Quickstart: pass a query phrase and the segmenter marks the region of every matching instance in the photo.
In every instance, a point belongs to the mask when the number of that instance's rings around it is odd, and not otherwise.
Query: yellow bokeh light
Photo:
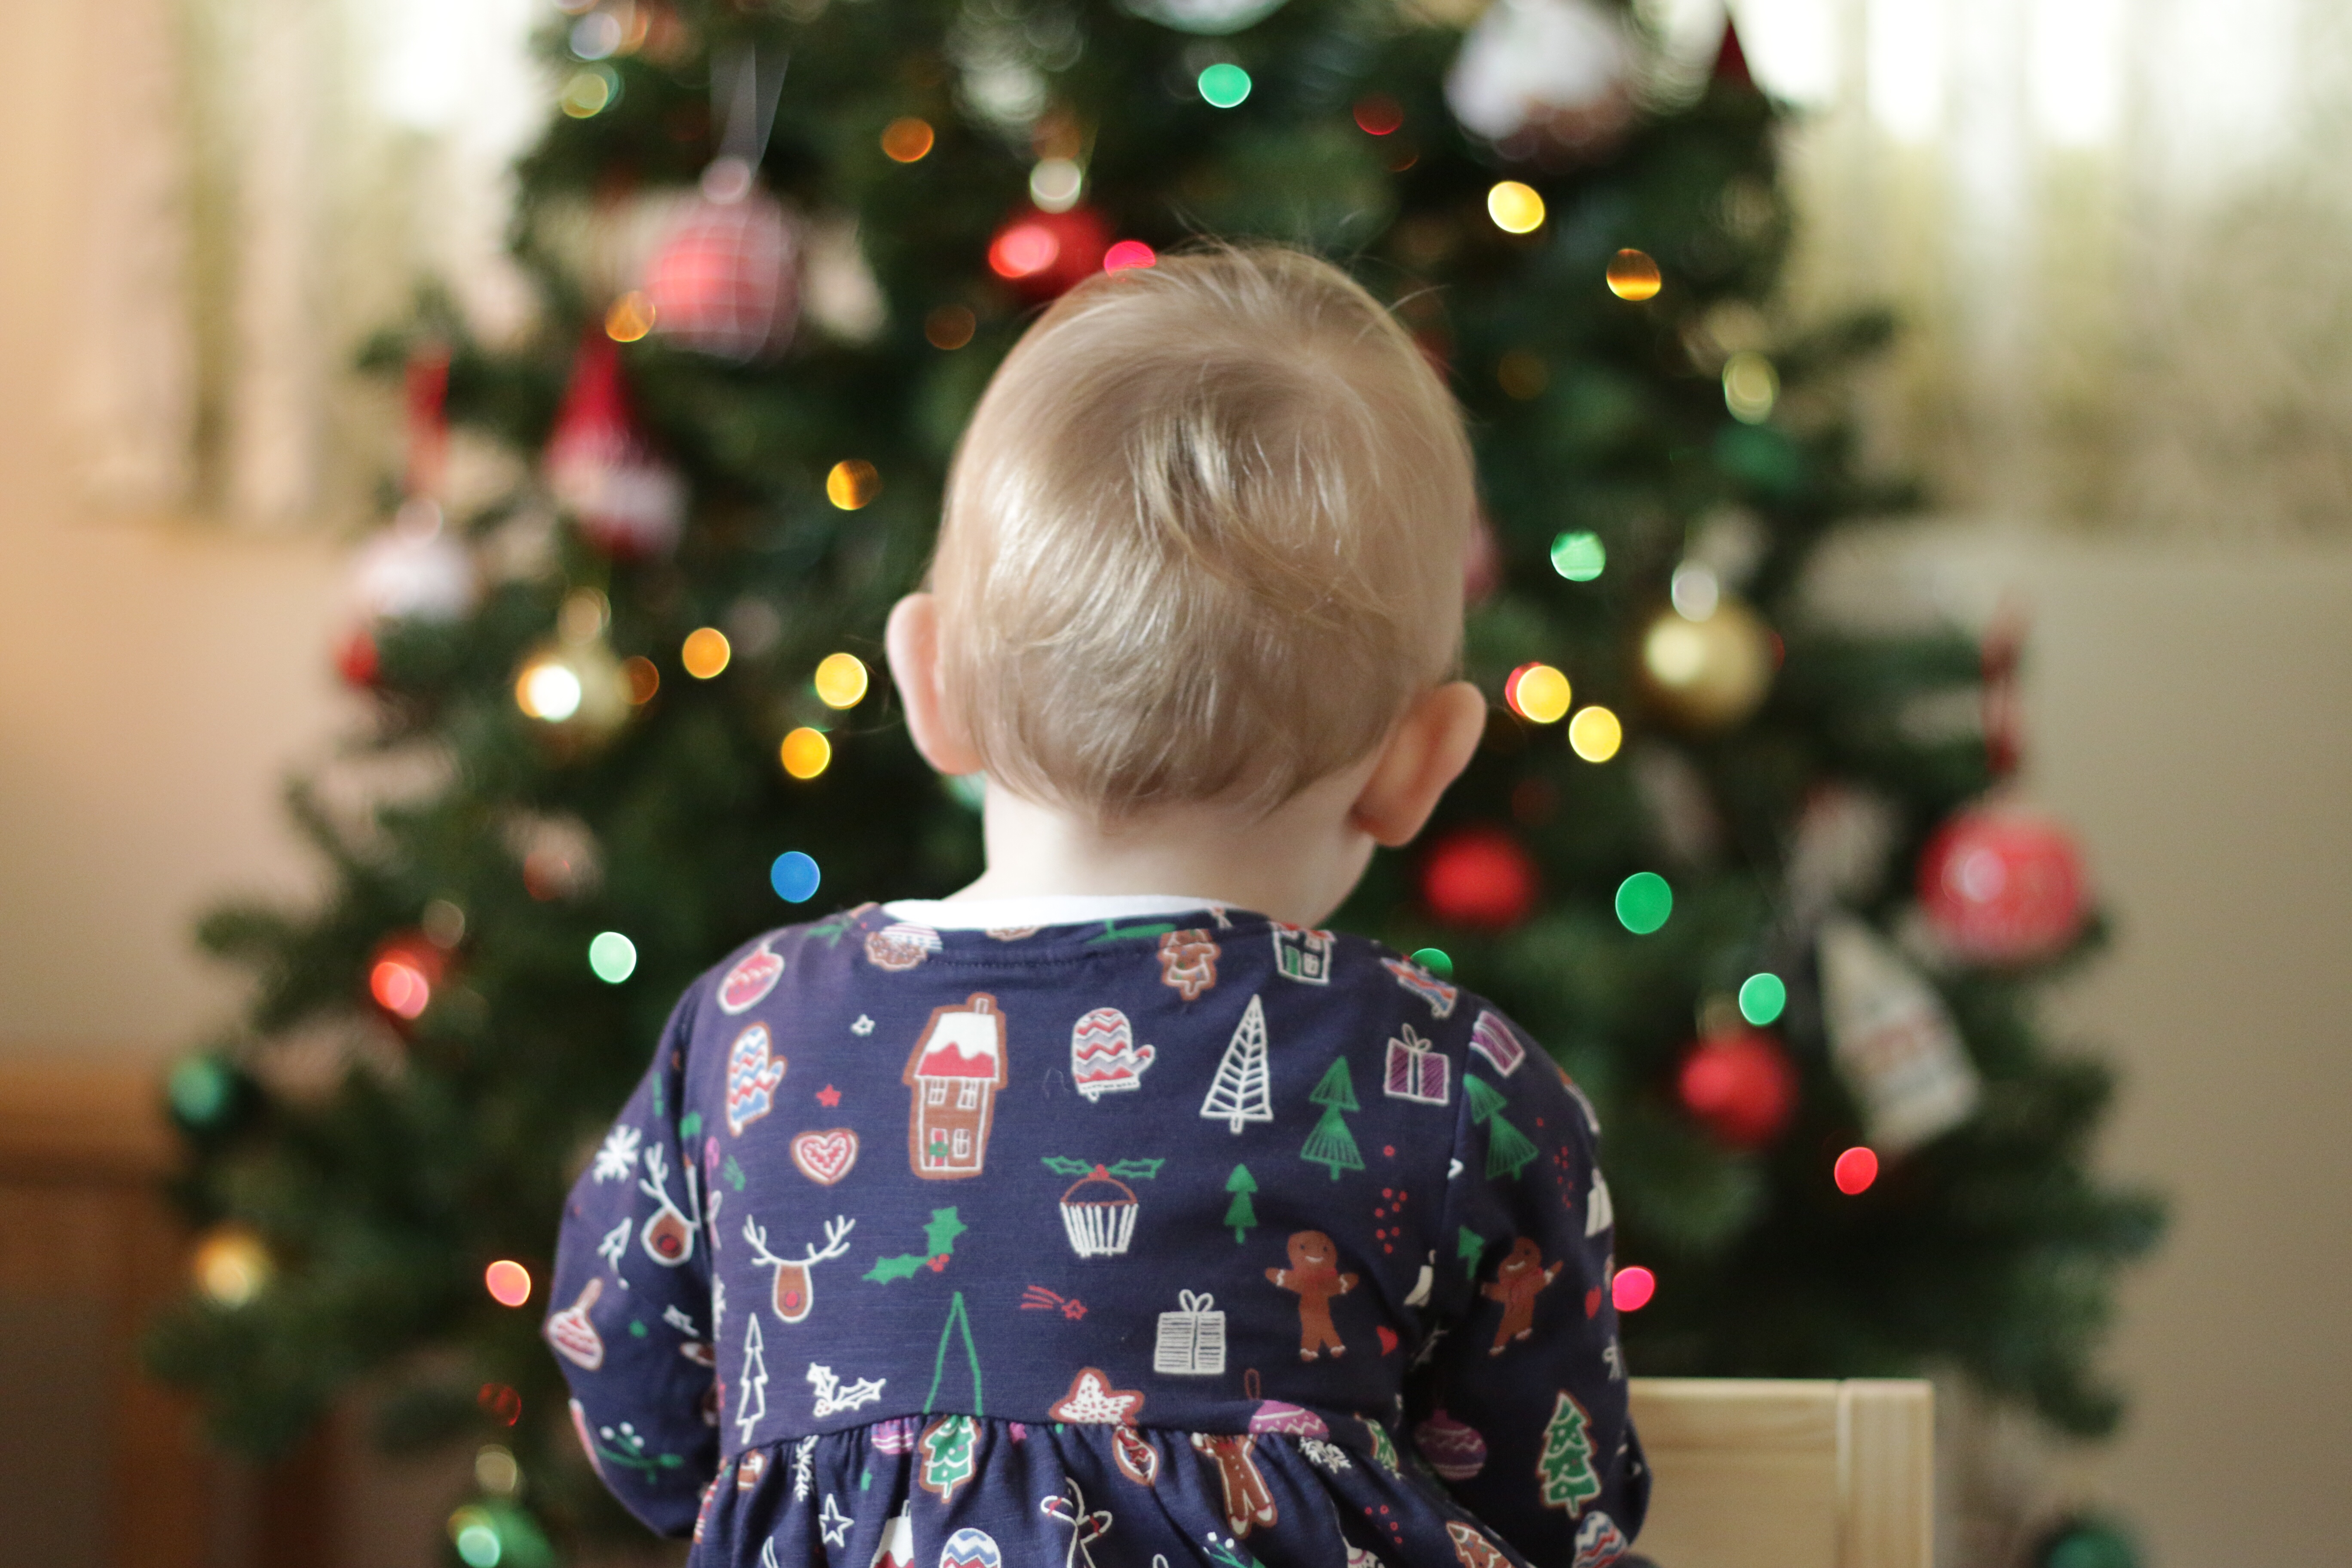
[[[274,1270],[271,1258],[262,1241],[251,1231],[233,1224],[214,1229],[200,1243],[192,1260],[192,1270],[198,1290],[215,1304],[231,1309],[250,1303],[267,1286]]]
[[[1582,709],[1570,721],[1568,734],[1570,745],[1579,757],[1590,763],[1604,763],[1615,755],[1622,743],[1622,726],[1617,716],[1607,708],[1595,705]]]
[[[1779,374],[1769,360],[1762,354],[1749,350],[1731,354],[1723,367],[1722,381],[1727,409],[1737,418],[1746,423],[1759,423],[1769,416],[1780,392]]]
[[[1570,704],[1571,689],[1568,678],[1557,668],[1538,663],[1525,668],[1512,683],[1509,693],[1512,706],[1523,716],[1536,723],[1554,723],[1566,714]]]
[[[1546,211],[1543,197],[1530,186],[1518,181],[1502,181],[1491,187],[1487,198],[1487,209],[1493,221],[1505,231],[1515,235],[1530,233],[1543,225]]]
[[[804,726],[791,731],[782,740],[780,749],[781,763],[791,777],[805,780],[816,778],[829,767],[832,752],[830,742],[823,731]]]
[[[1662,289],[1662,274],[1655,261],[1644,252],[1631,247],[1618,250],[1610,261],[1605,275],[1609,289],[1619,298],[1637,302],[1654,298]]]
[[[837,462],[828,473],[825,483],[827,497],[835,507],[845,510],[859,510],[870,502],[879,491],[880,480],[874,465],[863,459],[851,458]]]
[[[574,74],[567,80],[559,97],[560,107],[567,116],[576,119],[591,118],[608,107],[614,98],[619,78],[608,67],[592,66]]]
[[[518,676],[515,696],[518,706],[526,716],[555,724],[569,719],[579,710],[584,693],[578,673],[554,658],[541,658],[528,663]]]
[[[656,310],[653,302],[640,290],[630,290],[615,300],[606,314],[605,328],[608,337],[618,342],[635,342],[646,336],[655,323]]]
[[[887,156],[900,163],[910,163],[920,160],[932,149],[935,140],[934,129],[920,118],[908,117],[892,121],[881,135],[881,146]]]
[[[866,664],[853,654],[838,652],[828,656],[818,664],[812,683],[819,699],[831,708],[844,710],[856,706],[865,697],[869,686],[869,674]]]
[[[726,668],[731,658],[731,646],[723,633],[714,627],[706,626],[696,629],[685,638],[681,650],[681,661],[689,675],[700,679],[713,679]]]

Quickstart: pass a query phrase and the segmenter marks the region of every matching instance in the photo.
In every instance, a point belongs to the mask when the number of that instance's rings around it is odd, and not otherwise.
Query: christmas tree
[[[1603,0],[1501,0],[1471,21],[1377,0],[568,1],[543,37],[562,110],[520,169],[513,242],[542,303],[535,331],[490,345],[433,297],[371,359],[409,379],[413,462],[359,568],[373,611],[340,657],[373,713],[358,743],[425,782],[353,820],[305,787],[293,812],[333,874],[315,907],[224,909],[202,935],[257,977],[245,1024],[173,1073],[202,1287],[156,1331],[155,1364],[201,1394],[221,1435],[257,1452],[282,1447],[365,1377],[387,1443],[499,1443],[530,1485],[466,1503],[514,1560],[623,1524],[579,1458],[536,1300],[566,1182],[597,1148],[679,988],[731,945],[805,909],[949,891],[980,867],[971,790],[925,772],[873,667],[885,610],[920,574],[951,443],[990,373],[1043,300],[1203,234],[1320,249],[1396,304],[1470,414],[1486,515],[1472,566],[1467,668],[1497,700],[1484,748],[1420,846],[1382,858],[1339,918],[1489,995],[1570,1071],[1605,1127],[1622,1258],[1654,1271],[1656,1298],[1623,1321],[1630,1364],[1645,1373],[1856,1374],[1952,1366],[2074,1432],[2104,1429],[2117,1406],[2089,1369],[2116,1267],[2151,1240],[2152,1205],[2098,1187],[2085,1159],[2108,1078],[2041,1039],[2032,994],[2095,937],[2070,841],[2014,800],[2013,639],[1947,634],[1864,640],[1807,617],[1800,584],[1828,531],[1906,499],[1858,473],[1841,405],[1844,372],[1886,335],[1884,321],[1790,321],[1775,291],[1790,226],[1774,161],[1778,118],[1727,35],[1711,68],[1684,69]],[[1265,1019],[1250,1003],[1201,1115],[1234,1128],[1271,1117]],[[506,482],[454,484],[438,460],[443,422],[524,458]],[[689,1247],[700,1198],[682,1171],[662,1189]],[[1524,1066],[1499,1021],[1479,1047],[1504,1086]],[[1486,1107],[1490,1165],[1517,1169],[1507,1121]],[[632,1463],[632,1433],[583,1434],[608,1463]],[[1227,1225],[1248,1230],[1255,1184],[1237,1169]],[[731,1419],[766,1397],[755,1376],[729,1401]],[[1464,1229],[1456,1256],[1475,1275],[1486,1244]]]
[[[1310,1101],[1325,1109],[1301,1150],[1301,1159],[1324,1165],[1336,1182],[1344,1171],[1363,1170],[1363,1161],[1350,1129],[1344,1120],[1344,1112],[1360,1110],[1345,1058],[1336,1059],[1309,1095]]]

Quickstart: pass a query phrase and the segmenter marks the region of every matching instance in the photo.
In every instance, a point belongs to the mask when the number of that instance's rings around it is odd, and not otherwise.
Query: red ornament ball
[[[713,357],[741,363],[782,349],[791,339],[798,313],[798,245],[793,226],[778,201],[755,187],[730,201],[697,199],[666,237],[646,270],[642,289],[654,307],[653,330],[656,335]]]
[[[2015,808],[1974,808],[1953,816],[1930,839],[1917,865],[1917,892],[1929,923],[1941,942],[1963,960],[1997,964],[2031,961],[2062,952],[2078,933],[2087,910],[2086,881],[2078,847],[2069,833],[2053,819]]]
[[[1055,214],[1031,206],[1016,213],[1001,226],[991,240],[987,260],[992,271],[1026,294],[1042,299],[1054,298],[1102,269],[1111,243],[1111,233],[1101,215],[1084,204]]]
[[[334,654],[335,669],[347,685],[358,689],[372,690],[377,687],[381,671],[380,653],[371,631],[365,626],[352,628],[339,644]]]
[[[1768,1143],[1785,1128],[1795,1107],[1798,1085],[1794,1067],[1773,1037],[1761,1031],[1735,1027],[1713,1035],[1695,1045],[1684,1058],[1677,1075],[1677,1092],[1683,1107],[1720,1142],[1735,1149],[1756,1149]]]
[[[1532,910],[1539,895],[1539,879],[1532,858],[1516,837],[1496,826],[1472,826],[1450,832],[1432,845],[1422,865],[1422,891],[1425,903],[1438,919],[1451,925],[1499,931],[1519,923]]]

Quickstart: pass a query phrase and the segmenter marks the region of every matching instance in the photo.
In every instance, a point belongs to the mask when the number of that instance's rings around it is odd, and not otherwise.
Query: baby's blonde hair
[[[1412,699],[1452,672],[1460,656],[1463,562],[1475,507],[1471,456],[1457,407],[1412,338],[1370,293],[1329,264],[1286,249],[1221,247],[1095,279],[1067,292],[1019,342],[984,394],[953,462],[931,584],[940,599],[944,695],[965,714],[987,775],[1015,793],[1116,822],[1156,806],[1216,801],[1264,811],[1371,752]]]

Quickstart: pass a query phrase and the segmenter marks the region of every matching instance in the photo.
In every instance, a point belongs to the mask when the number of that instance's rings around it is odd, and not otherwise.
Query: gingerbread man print
[[[1564,1265],[1557,1261],[1546,1268],[1538,1242],[1525,1236],[1515,1239],[1494,1280],[1482,1288],[1482,1295],[1503,1305],[1503,1314],[1488,1353],[1498,1356],[1511,1342],[1530,1338],[1537,1298],[1556,1278]]]
[[[1288,1268],[1265,1270],[1270,1283],[1298,1295],[1301,1327],[1301,1361],[1313,1363],[1327,1347],[1334,1360],[1345,1353],[1345,1346],[1334,1324],[1329,1305],[1331,1299],[1353,1289],[1359,1280],[1358,1274],[1342,1272],[1337,1268],[1338,1249],[1329,1237],[1318,1231],[1303,1231],[1290,1235],[1287,1243]]]

